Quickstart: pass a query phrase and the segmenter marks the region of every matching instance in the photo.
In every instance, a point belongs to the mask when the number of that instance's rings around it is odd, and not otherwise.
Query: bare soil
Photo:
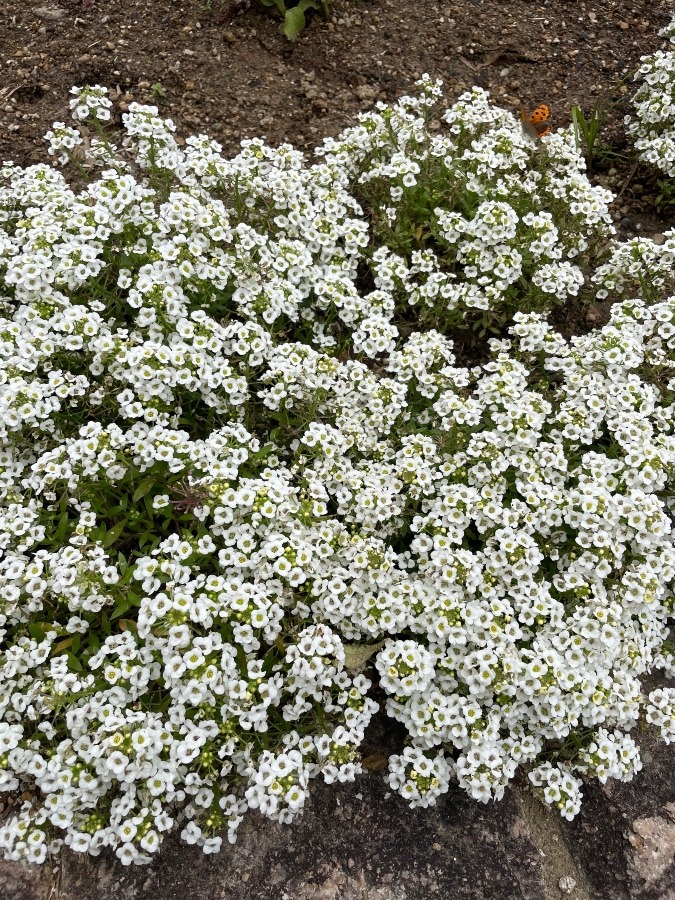
[[[261,135],[274,145],[287,141],[308,152],[327,135],[336,135],[378,100],[391,101],[414,90],[414,81],[424,72],[444,79],[447,103],[474,84],[489,90],[495,102],[507,107],[531,109],[544,100],[553,110],[553,126],[569,124],[572,106],[578,104],[588,119],[598,103],[607,113],[590,176],[620,196],[612,208],[620,238],[643,234],[661,240],[662,232],[675,226],[675,206],[656,208],[658,188],[653,172],[637,165],[626,142],[622,118],[630,111],[631,80],[642,56],[663,46],[658,33],[675,11],[675,0],[389,0],[335,0],[331,22],[314,15],[299,40],[292,44],[281,34],[279,22],[254,0],[2,0],[0,24],[0,159],[26,165],[48,160],[43,135],[53,121],[69,121],[68,94],[72,85],[104,84],[118,95],[117,124],[131,100],[156,104],[162,114],[173,119],[182,137],[201,132],[218,139],[227,155],[235,155],[242,139]],[[609,308],[570,303],[554,314],[555,325],[567,334],[577,334],[606,321]],[[460,356],[471,362],[472,350],[461,338]]]
[[[46,160],[43,134],[53,121],[68,121],[68,90],[74,85],[100,83],[119,90],[122,107],[132,100],[154,103],[175,122],[183,135],[202,131],[219,140],[227,154],[236,152],[242,137],[265,136],[273,145],[287,140],[308,151],[326,135],[335,135],[378,100],[391,101],[414,88],[414,82],[424,71],[445,81],[448,101],[476,83],[487,89],[501,106],[532,108],[543,100],[553,108],[554,125],[568,124],[574,103],[588,116],[598,101],[611,107],[601,141],[606,149],[596,164],[596,177],[617,191],[626,186],[615,212],[625,233],[663,231],[675,218],[654,211],[655,185],[649,173],[634,169],[623,138],[622,118],[629,111],[630,79],[641,57],[662,45],[657,33],[675,9],[674,0],[442,0],[335,0],[332,22],[314,15],[300,39],[292,45],[280,33],[278,20],[247,0],[3,0],[0,24],[0,159],[28,165]]]

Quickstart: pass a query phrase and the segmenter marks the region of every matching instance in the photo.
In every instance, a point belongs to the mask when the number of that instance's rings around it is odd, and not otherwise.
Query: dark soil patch
[[[630,110],[631,76],[641,57],[663,45],[657,31],[671,19],[673,0],[489,0],[427,0],[413,4],[405,0],[336,0],[332,22],[314,16],[300,39],[293,45],[280,34],[278,20],[256,8],[255,0],[41,0],[4,0],[0,32],[0,159],[27,165],[48,160],[43,134],[53,121],[69,121],[68,98],[71,86],[101,83],[117,92],[122,110],[133,100],[157,104],[162,114],[174,119],[182,136],[202,132],[218,139],[227,155],[235,154],[243,137],[264,136],[273,146],[286,140],[308,152],[327,135],[336,135],[378,100],[390,101],[415,90],[414,81],[424,72],[444,79],[447,103],[474,84],[484,87],[501,106],[531,108],[545,100],[553,109],[554,126],[569,124],[571,105],[579,105],[587,117],[598,102],[610,109],[591,176],[620,196],[613,208],[619,237],[659,234],[675,225],[675,208],[658,209],[654,203],[659,190],[653,173],[635,165],[625,140],[623,117]],[[568,333],[580,333],[605,321],[607,310],[587,311],[583,305],[557,312],[557,323]]]
[[[68,121],[67,97],[71,86],[98,82],[123,91],[122,101],[154,102],[184,133],[205,132],[218,139],[228,154],[235,153],[242,138],[263,135],[273,144],[287,140],[308,151],[325,135],[335,135],[377,100],[391,101],[413,89],[414,81],[423,71],[444,79],[448,100],[475,84],[482,86],[503,106],[531,108],[543,99],[552,106],[556,125],[569,123],[571,105],[579,104],[588,116],[597,100],[615,99],[604,136],[614,153],[625,154],[622,123],[631,89],[623,80],[638,66],[640,56],[661,46],[657,31],[670,20],[672,0],[491,0],[428,0],[412,4],[406,0],[336,0],[332,23],[315,16],[300,39],[292,45],[279,33],[278,22],[252,5],[228,0],[87,0],[4,0],[0,32],[0,159],[29,164],[46,160],[43,133],[54,120]],[[616,211],[625,231],[659,231],[665,220],[653,216],[654,185],[635,172]],[[618,192],[632,167],[622,155],[603,158],[599,174]]]

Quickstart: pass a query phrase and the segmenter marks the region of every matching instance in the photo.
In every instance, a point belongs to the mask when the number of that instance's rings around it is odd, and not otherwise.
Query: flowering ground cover
[[[675,736],[675,688],[644,689],[645,675],[673,671],[672,622],[675,341],[675,237],[619,243],[611,223],[609,191],[590,182],[570,128],[536,140],[478,87],[444,110],[440,84],[425,76],[414,95],[378,107],[308,158],[293,148],[249,139],[234,159],[203,134],[178,142],[174,125],[150,106],[132,103],[123,115],[125,139],[116,147],[106,131],[113,104],[102,87],[72,89],[73,126],[55,122],[48,136],[53,163],[0,168],[0,388],[1,534],[0,785],[25,799],[0,831],[6,857],[40,862],[63,845],[96,855],[109,846],[124,863],[147,863],[170,830],[214,853],[251,809],[287,823],[303,808],[313,778],[343,782],[359,776],[364,733],[378,706],[405,727],[409,744],[389,760],[388,783],[414,806],[432,804],[454,779],[476,801],[498,800],[519,769],[540,797],[570,819],[579,811],[585,778],[629,780],[640,768],[639,730],[654,727],[666,742]],[[614,300],[608,324],[569,340],[546,317],[568,301]],[[482,347],[482,363],[469,366],[455,355],[455,338],[468,332]]]
[[[659,50],[653,55],[644,57],[636,75],[642,82],[635,96],[636,118],[627,117],[628,133],[633,137],[636,149],[640,152],[641,159],[659,169],[671,179],[675,177],[675,56],[672,47],[675,43],[675,21],[659,33],[669,41],[670,49]]]

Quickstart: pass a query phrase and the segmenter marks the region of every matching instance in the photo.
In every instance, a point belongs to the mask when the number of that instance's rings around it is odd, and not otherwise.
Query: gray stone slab
[[[675,900],[675,749],[661,744],[647,747],[644,770],[631,784],[585,785],[585,802],[575,822],[568,823],[533,799],[522,786],[508,793],[500,804],[478,805],[455,787],[432,809],[410,810],[400,798],[391,795],[380,774],[363,775],[354,785],[329,786],[315,782],[311,800],[303,816],[290,826],[281,826],[252,813],[244,821],[236,845],[225,845],[219,854],[206,856],[172,836],[149,867],[123,867],[110,852],[95,858],[64,852],[60,871],[0,862],[0,900],[222,900],[499,900]]]
[[[48,900],[51,883],[51,871],[46,867],[29,866],[25,864],[7,862],[0,859],[0,900]]]
[[[388,790],[380,777],[370,775],[353,785],[335,786],[317,785],[304,816],[291,826],[279,826],[258,816],[249,816],[235,846],[225,846],[220,854],[208,856],[173,839],[166,844],[160,857],[148,867],[126,869],[107,855],[96,860],[65,855],[60,900],[133,900],[147,895],[156,900],[338,900],[427,900],[434,897],[485,900],[545,900],[539,871],[540,857],[512,795],[497,805],[480,806],[455,789],[432,810],[410,810],[399,798],[387,797]]]
[[[629,783],[608,782],[604,787],[596,783],[586,785],[581,812],[572,823],[564,823],[563,828],[568,847],[577,864],[582,868],[591,887],[604,900],[675,900],[675,747],[653,742],[643,736],[640,742],[643,748],[644,770]]]

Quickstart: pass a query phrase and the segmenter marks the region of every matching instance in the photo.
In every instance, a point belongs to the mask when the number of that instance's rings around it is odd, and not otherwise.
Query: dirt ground
[[[287,140],[308,151],[326,135],[335,135],[377,100],[390,101],[413,89],[414,80],[423,72],[445,79],[448,100],[475,84],[485,87],[503,106],[531,108],[545,100],[553,109],[554,125],[569,123],[571,106],[577,103],[588,116],[597,101],[612,104],[603,139],[612,152],[596,166],[596,177],[618,192],[632,176],[615,210],[625,232],[660,232],[675,220],[653,213],[654,186],[648,173],[635,171],[626,155],[621,122],[629,108],[630,78],[642,54],[653,52],[661,43],[657,33],[675,9],[674,0],[417,0],[335,0],[333,20],[325,23],[317,14],[295,45],[279,34],[279,21],[246,0],[39,0],[3,0],[0,24],[0,159],[28,165],[46,159],[43,135],[53,121],[68,121],[67,96],[71,86],[97,82],[120,90],[122,106],[132,100],[154,103],[176,122],[182,135],[203,131],[219,140],[227,153],[235,153],[242,138],[263,135],[273,144]]]

